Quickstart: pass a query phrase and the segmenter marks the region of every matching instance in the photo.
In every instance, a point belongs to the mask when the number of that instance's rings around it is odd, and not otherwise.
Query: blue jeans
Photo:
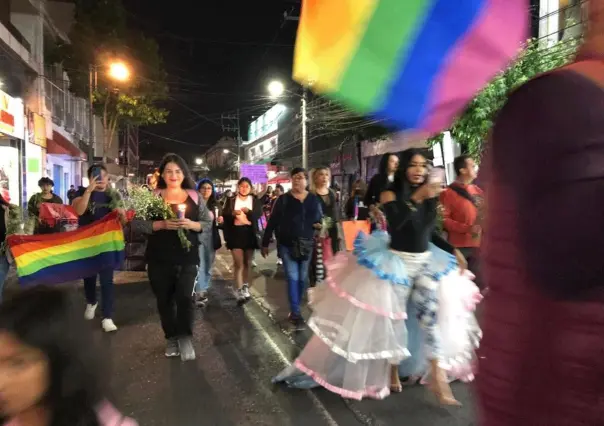
[[[211,284],[212,273],[212,269],[215,259],[216,251],[211,247],[207,246],[203,244],[200,244],[199,249],[199,254],[200,262],[196,279],[195,284],[194,291],[197,293],[206,292]]]
[[[291,250],[288,246],[281,245],[280,248],[281,253],[288,286],[288,296],[290,305],[290,309],[292,316],[300,316],[300,305],[306,289],[306,284],[308,279],[309,267],[312,257],[312,253],[308,259],[302,260],[293,259],[291,255]]]
[[[0,258],[0,303],[2,300],[4,286],[10,267],[6,255],[1,255]]]
[[[114,286],[113,279],[114,269],[104,269],[98,275],[101,289],[102,307],[102,311],[103,319],[112,319],[114,297]],[[87,303],[93,305],[97,304],[97,294],[96,290],[97,274],[95,276],[84,278],[84,289]]]

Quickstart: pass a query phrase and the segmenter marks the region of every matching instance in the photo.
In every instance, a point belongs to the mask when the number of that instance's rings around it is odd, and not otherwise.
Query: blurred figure
[[[369,217],[369,208],[364,203],[367,190],[367,185],[362,179],[358,179],[353,183],[350,196],[347,201],[345,207],[345,215],[348,220],[367,220]]]
[[[486,335],[481,346],[478,385],[481,418],[479,424],[486,426],[569,426],[602,425],[604,420],[604,264],[602,260],[604,193],[604,29],[604,0],[592,0],[587,3],[589,22],[586,41],[573,64],[537,77],[514,91],[499,115],[485,159],[486,227],[483,244],[483,274],[489,288],[482,320]]]
[[[67,193],[67,194],[68,199],[70,206],[77,195],[77,190],[76,190],[74,185],[71,185],[70,188]]]
[[[380,203],[379,202],[380,194],[384,191],[391,190],[393,187],[396,173],[398,169],[400,161],[398,155],[391,153],[387,153],[382,157],[379,165],[378,172],[370,181],[369,186],[365,195],[364,203],[369,209],[370,213],[374,219],[373,229],[375,228],[375,224],[379,222],[382,217],[383,219],[383,214],[379,208]]]
[[[56,426],[65,425],[98,426],[113,426],[120,417],[122,426],[135,426],[137,422],[121,416],[109,403],[104,401],[104,371],[99,364],[100,358],[89,331],[75,309],[74,301],[67,290],[43,287],[37,287],[21,291],[0,306],[0,416],[0,423],[7,426]]]

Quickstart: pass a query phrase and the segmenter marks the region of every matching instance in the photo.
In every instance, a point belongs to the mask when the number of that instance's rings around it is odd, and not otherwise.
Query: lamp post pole
[[[97,69],[95,65],[90,65],[89,70],[89,134],[88,157],[88,162],[91,166],[94,162],[94,158],[95,136],[95,129],[94,110],[93,106],[94,100],[94,93],[97,87]]]

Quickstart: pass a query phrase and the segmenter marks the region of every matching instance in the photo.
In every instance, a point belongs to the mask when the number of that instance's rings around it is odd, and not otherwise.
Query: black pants
[[[468,263],[468,268],[476,277],[474,281],[478,287],[484,291],[482,279],[480,271],[480,265],[478,253],[479,252],[478,248],[459,248],[460,252],[464,255]]]
[[[177,265],[149,263],[148,268],[148,277],[157,301],[157,306],[162,326],[166,339],[192,336],[192,331],[194,310],[192,298],[197,272],[197,265]]]

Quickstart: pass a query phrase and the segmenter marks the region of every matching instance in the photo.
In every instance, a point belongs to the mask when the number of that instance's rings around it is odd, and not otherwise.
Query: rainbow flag
[[[27,286],[39,284],[58,284],[90,276],[102,270],[111,267],[116,268],[123,262],[125,245],[123,231],[117,213],[113,212],[96,222],[73,231],[53,234],[37,235],[12,235],[7,238],[7,242],[16,265],[19,281],[22,286]]]
[[[518,52],[527,35],[529,6],[527,0],[303,0],[303,4],[295,50],[294,79],[318,92],[336,98],[357,113],[382,119],[402,130],[415,130],[430,134],[434,134],[448,128],[456,117],[479,90],[500,71],[504,69]]]

